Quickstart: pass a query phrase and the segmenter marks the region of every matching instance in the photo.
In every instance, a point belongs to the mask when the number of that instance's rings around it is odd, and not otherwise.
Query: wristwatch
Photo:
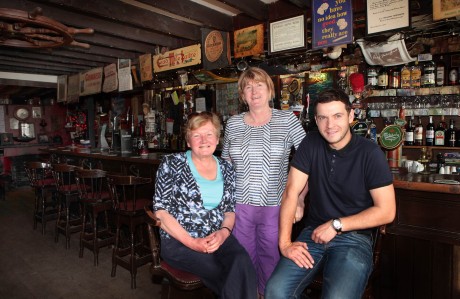
[[[340,234],[342,231],[342,224],[340,219],[338,218],[336,218],[332,220],[332,227],[336,230],[337,234]]]

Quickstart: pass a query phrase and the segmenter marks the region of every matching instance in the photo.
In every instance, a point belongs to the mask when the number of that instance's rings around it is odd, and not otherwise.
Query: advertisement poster
[[[231,62],[230,43],[229,33],[221,31],[215,30],[211,30],[206,28],[202,28],[202,43],[203,47],[202,51],[203,61],[203,68],[209,70],[220,68],[228,66]]]
[[[102,87],[103,92],[107,93],[118,90],[118,84],[117,67],[115,63],[113,63],[104,67],[104,76],[103,89]]]
[[[259,24],[254,26],[248,27],[234,31],[234,58],[238,58],[242,57],[255,55],[264,53],[264,28],[263,24]]]
[[[410,24],[409,0],[395,0],[391,1],[383,0],[368,0],[366,10],[367,14],[366,19],[367,24],[366,29],[368,35],[397,29],[408,28]]]
[[[139,57],[140,72],[141,82],[150,81],[153,79],[152,58],[152,54],[145,54],[140,56]]]
[[[320,49],[338,45],[349,44],[353,42],[353,21],[351,0],[313,0],[312,17],[313,28],[312,45],[312,49]]]
[[[460,1],[456,0],[457,1],[449,0],[433,0],[433,20],[438,20],[460,16]]]
[[[302,15],[296,17],[271,23],[270,24],[270,53],[300,48],[305,48],[305,30],[304,16]]]
[[[159,72],[196,65],[201,63],[201,44],[196,44],[198,45],[194,45],[173,50],[165,52],[164,54],[154,55],[153,60],[154,72]]]
[[[83,73],[80,73],[80,96],[84,96],[87,95],[100,93],[102,87],[103,69],[104,68],[100,67],[98,68],[92,69]]]

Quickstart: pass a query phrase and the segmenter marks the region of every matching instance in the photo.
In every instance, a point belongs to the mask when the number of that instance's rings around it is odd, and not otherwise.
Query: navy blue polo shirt
[[[350,142],[341,150],[333,150],[323,137],[316,130],[308,133],[300,145],[291,163],[293,167],[309,175],[310,206],[306,224],[315,227],[332,219],[356,214],[372,206],[373,201],[369,191],[373,189],[392,184],[393,178],[384,153],[378,145],[363,137],[353,134]]]

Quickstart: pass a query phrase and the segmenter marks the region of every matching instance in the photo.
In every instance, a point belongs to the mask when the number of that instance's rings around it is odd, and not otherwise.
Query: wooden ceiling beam
[[[259,21],[263,21],[267,20],[268,12],[268,5],[264,3],[261,1],[255,1],[229,0],[219,0],[219,2],[222,2],[241,11],[250,17],[254,19]]]
[[[191,40],[199,41],[201,37],[200,27],[195,25],[185,23],[166,16],[132,6],[119,1],[115,1],[71,0],[33,0],[30,2],[57,6],[62,11],[66,9],[72,11],[83,13],[89,15],[94,16],[94,21],[103,20],[109,20],[113,23],[120,23],[125,25],[129,25],[154,32],[160,32],[168,36],[178,37]],[[87,23],[86,27],[94,27],[92,23]],[[62,19],[61,22],[65,22],[68,20]],[[47,12],[44,8],[44,13],[46,16]]]
[[[224,31],[233,31],[232,17],[216,11],[199,4],[189,1],[182,1],[160,0],[140,0],[138,1],[148,5],[153,6],[158,8],[180,16],[186,18],[202,23],[205,27],[209,27]]]
[[[112,36],[129,40],[149,43],[156,45],[165,46],[171,48],[178,48],[192,44],[180,38],[161,33],[143,29],[142,25],[138,26],[124,24],[113,19],[105,19],[80,12],[72,11],[68,8],[64,9],[60,7],[52,6],[38,1],[19,0],[15,1],[9,1],[2,3],[2,7],[16,9],[26,11],[31,11],[39,5],[43,10],[43,15],[62,23],[70,27],[74,27],[78,29],[90,27],[96,31]],[[75,35],[75,39],[77,42],[82,35]]]

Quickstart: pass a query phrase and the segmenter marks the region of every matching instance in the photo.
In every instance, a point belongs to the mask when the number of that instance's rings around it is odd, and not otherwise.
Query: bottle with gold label
[[[412,67],[411,66],[410,75],[411,77],[410,82],[411,88],[420,88],[421,86],[421,77],[422,71],[418,61],[418,59]]]
[[[388,73],[386,68],[382,66],[378,74],[378,88],[381,89],[387,89],[388,85]]]
[[[405,89],[409,89],[411,86],[411,71],[408,65],[406,64],[402,67],[401,72],[401,88]]]

